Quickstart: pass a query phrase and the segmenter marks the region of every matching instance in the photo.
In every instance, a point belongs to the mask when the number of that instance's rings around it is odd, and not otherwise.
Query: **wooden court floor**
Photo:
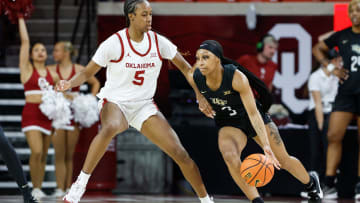
[[[198,199],[193,197],[171,196],[164,196],[142,195],[121,195],[117,196],[85,196],[81,202],[86,203],[200,203]],[[272,198],[264,198],[265,202],[272,203],[308,203],[308,201],[300,198],[270,197]],[[221,196],[214,196],[215,203],[248,203],[249,201],[243,197]],[[22,203],[22,196],[0,196],[0,203]],[[360,201],[356,202],[355,200],[351,199],[341,199],[337,200],[322,200],[321,203],[360,203]],[[45,197],[40,203],[63,203],[62,199],[58,199],[50,197]]]

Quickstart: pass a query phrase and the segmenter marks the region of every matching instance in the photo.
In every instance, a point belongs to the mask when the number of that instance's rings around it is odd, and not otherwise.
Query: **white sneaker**
[[[68,193],[64,196],[63,200],[67,203],[78,203],[83,195],[85,191],[86,187],[78,183],[78,181],[74,182],[76,183],[73,183]]]
[[[40,200],[45,197],[46,197],[46,194],[39,188],[33,188],[32,192],[31,193],[34,198],[38,200]]]
[[[62,197],[66,194],[65,193],[62,189],[58,188],[56,189],[55,190],[51,195],[51,196],[56,197]]]

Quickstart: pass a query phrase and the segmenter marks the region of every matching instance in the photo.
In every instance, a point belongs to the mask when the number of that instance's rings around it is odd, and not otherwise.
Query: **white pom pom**
[[[83,127],[89,127],[99,120],[98,104],[96,97],[90,94],[85,95],[83,94],[78,95],[80,96],[75,97],[73,101],[72,100],[71,108],[73,109],[75,122],[77,122]]]
[[[47,116],[51,121],[52,119],[52,126],[55,128],[59,128],[63,126],[69,125],[72,118],[70,106],[70,102],[64,97],[62,93],[54,91],[52,86],[47,84],[40,86],[43,92],[42,98],[42,102],[39,107],[43,114]]]

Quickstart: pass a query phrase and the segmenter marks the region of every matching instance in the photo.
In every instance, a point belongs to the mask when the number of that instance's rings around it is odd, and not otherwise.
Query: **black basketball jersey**
[[[213,91],[206,85],[206,78],[201,73],[199,69],[196,69],[193,76],[195,82],[201,94],[205,97],[212,107],[216,113],[215,120],[234,119],[242,119],[247,118],[247,114],[240,97],[240,94],[232,88],[232,85],[234,73],[237,67],[231,64],[226,64],[224,68],[223,78],[220,86],[217,90]],[[259,103],[256,104],[259,105]]]
[[[349,70],[349,77],[344,83],[339,85],[339,93],[344,94],[360,94],[360,34],[354,33],[351,27],[346,29],[339,31],[330,36],[329,38],[324,41],[325,43],[330,49],[336,46],[339,48],[339,53],[342,57],[345,69]]]

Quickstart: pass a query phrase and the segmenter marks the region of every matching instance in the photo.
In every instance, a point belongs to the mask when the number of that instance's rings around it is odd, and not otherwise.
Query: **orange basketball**
[[[257,153],[258,154],[252,154],[245,158],[241,165],[240,172],[241,176],[249,185],[257,187],[261,187],[264,186],[270,182],[274,174],[274,167],[272,163],[270,161],[265,155]]]

